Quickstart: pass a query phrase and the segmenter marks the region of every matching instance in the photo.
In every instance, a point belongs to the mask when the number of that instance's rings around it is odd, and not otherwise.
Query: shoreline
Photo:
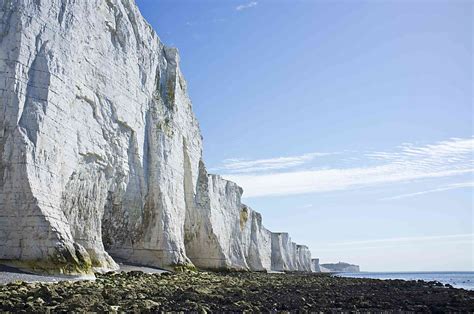
[[[322,273],[287,273],[283,274],[242,272],[230,272],[224,273],[202,272],[164,273],[147,274],[140,271],[96,274],[96,281],[65,281],[54,283],[35,283],[15,282],[0,286],[0,311],[26,311],[30,312],[61,311],[235,311],[286,311],[297,310],[320,311],[371,311],[375,310],[431,312],[436,311],[474,311],[474,291],[453,288],[436,282],[350,278],[340,277]]]
[[[414,280],[431,281],[437,281],[445,285],[452,285],[454,288],[463,289],[474,291],[474,271],[440,271],[430,272],[426,271],[414,272],[415,271],[407,272],[375,272],[363,271],[365,272],[349,273],[351,272],[337,273],[333,274],[336,276],[348,278],[363,278],[370,279],[393,280],[401,280],[410,281]]]

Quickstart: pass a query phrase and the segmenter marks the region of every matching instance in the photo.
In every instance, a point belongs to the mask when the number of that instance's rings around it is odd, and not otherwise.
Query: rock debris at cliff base
[[[117,311],[137,311],[144,312],[167,311],[283,311],[305,310],[310,311],[383,311],[444,312],[455,311],[470,312],[474,311],[474,291],[457,289],[434,282],[363,279],[333,277],[328,274],[294,273],[280,274],[271,274],[255,272],[243,272],[221,273],[193,272],[158,274],[145,274],[140,272],[110,273],[99,275],[96,281],[62,282],[53,284],[17,282],[0,287],[0,311],[53,312],[80,311],[110,312]]]

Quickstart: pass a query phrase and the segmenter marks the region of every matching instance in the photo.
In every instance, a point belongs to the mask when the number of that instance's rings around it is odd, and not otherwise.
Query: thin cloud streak
[[[433,189],[418,192],[412,193],[403,194],[391,197],[382,198],[381,200],[394,200],[412,197],[415,197],[421,195],[439,192],[462,188],[470,188],[474,187],[474,182],[464,182],[460,183],[452,184]]]
[[[357,241],[337,243],[326,243],[319,246],[317,250],[318,254],[322,252],[337,252],[355,250],[359,251],[363,250],[397,248],[412,246],[417,242],[426,242],[422,245],[434,244],[438,245],[441,243],[445,243],[450,245],[459,244],[465,244],[472,245],[474,242],[474,233],[469,234],[461,234],[445,235],[429,236],[409,237],[391,238],[372,240]]]
[[[372,186],[390,183],[409,181],[422,179],[453,176],[462,174],[473,173],[474,169],[450,170],[443,171],[425,172],[413,169],[402,169],[389,165],[385,166],[366,168],[338,169],[293,172],[264,175],[242,175],[236,176],[228,175],[223,177],[241,185],[245,192],[244,197],[251,197],[304,194],[305,193],[338,191]]]
[[[366,153],[363,161],[375,164],[371,166],[342,168],[338,167],[323,169],[314,169],[310,164],[320,153],[309,154],[298,156],[246,161],[235,159],[226,161],[223,167],[216,169],[224,172],[223,177],[233,181],[242,186],[245,192],[243,197],[255,197],[337,191],[350,189],[371,187],[384,184],[411,181],[423,179],[455,176],[473,173],[474,167],[472,158],[474,149],[474,138],[462,139],[454,138],[449,140],[418,147],[412,144],[405,144],[393,152],[378,152]],[[291,171],[287,169],[298,166],[307,168]],[[273,172],[276,170],[287,170],[279,172]]]
[[[258,2],[257,1],[253,1],[246,4],[243,4],[235,7],[235,10],[240,11],[252,8],[253,7],[257,6]]]
[[[474,233],[467,234],[463,234],[441,235],[428,236],[406,237],[388,238],[371,240],[353,241],[347,242],[343,242],[328,244],[330,246],[351,246],[361,244],[370,244],[385,243],[412,242],[425,241],[442,240],[459,239],[463,239],[467,238],[474,239]]]
[[[356,250],[354,251],[370,250],[374,249],[376,250],[394,248],[404,248],[409,247],[414,245],[411,243],[404,243],[395,245],[373,246],[351,246],[340,248],[342,247],[334,248],[319,248],[313,252],[312,252],[315,256],[321,254],[321,252],[342,252]],[[471,245],[474,243],[473,240],[460,240],[456,241],[450,241],[445,243],[451,245],[457,244],[456,245],[462,244]],[[439,242],[433,244],[439,245],[441,243]]]
[[[291,168],[302,165],[314,160],[315,158],[337,154],[335,153],[320,153],[316,152],[314,153],[310,153],[297,156],[281,157],[266,159],[249,160],[241,159],[228,159],[224,161],[222,166],[211,169],[211,171],[224,171],[228,173],[244,173],[259,172],[273,170],[279,170]]]

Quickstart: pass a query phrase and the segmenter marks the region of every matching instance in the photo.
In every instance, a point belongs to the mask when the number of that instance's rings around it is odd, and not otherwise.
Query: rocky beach
[[[435,282],[335,277],[333,272],[360,272],[359,266],[342,262],[320,264],[318,247],[310,248],[299,240],[344,252],[343,245],[364,244],[349,233],[347,241],[333,244],[320,236],[332,220],[301,218],[291,231],[289,219],[275,207],[273,213],[285,222],[281,229],[274,227],[255,209],[245,204],[244,190],[234,178],[212,173],[216,167],[207,168],[204,158],[204,138],[190,99],[177,48],[165,45],[142,15],[134,0],[42,1],[0,1],[0,239],[0,265],[0,285],[0,312],[117,312],[196,311],[200,312],[353,311],[474,312],[474,292]],[[285,157],[270,160],[270,170],[286,169],[278,165],[284,159],[291,169],[316,156],[337,155],[332,153],[311,153],[299,158]],[[329,180],[322,180],[312,171],[301,180],[304,186],[316,185],[323,190],[340,179],[338,168]],[[233,118],[225,130],[235,129],[242,119],[216,114],[215,120]],[[258,181],[258,188],[272,189],[270,195],[280,196],[280,187]],[[208,81],[218,92],[227,82]],[[375,171],[357,172],[347,178],[363,177]],[[300,228],[312,233],[306,240],[297,232]],[[329,232],[339,232],[341,225],[334,221]],[[295,184],[283,175],[285,190]],[[467,238],[466,234],[448,234],[447,238]],[[222,57],[212,49],[205,54]],[[295,214],[301,205],[291,204]],[[280,132],[265,131],[277,138]],[[433,260],[442,260],[437,250]],[[253,74],[255,67],[248,67],[246,71]],[[241,75],[231,81],[247,79]],[[208,104],[201,99],[201,109]]]
[[[314,273],[210,272],[185,272],[154,274],[149,274],[139,271],[99,274],[95,281],[66,281],[55,283],[28,283],[19,281],[0,286],[0,311],[25,312],[108,311],[135,311],[145,312],[166,311],[194,311],[205,312],[228,311],[234,312],[251,311],[365,311],[458,312],[474,312],[474,291],[458,289],[435,282],[349,278],[334,277],[330,274]]]

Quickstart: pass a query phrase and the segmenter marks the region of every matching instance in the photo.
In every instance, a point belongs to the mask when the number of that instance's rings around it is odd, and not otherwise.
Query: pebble
[[[56,312],[79,311],[77,312],[177,311],[207,313],[219,311],[235,312],[248,311],[257,312],[302,310],[307,311],[425,311],[440,312],[449,311],[474,312],[474,291],[451,288],[441,288],[437,282],[409,281],[387,281],[371,279],[333,277],[326,274],[295,273],[281,274],[272,274],[245,272],[227,273],[193,272],[171,273],[160,275],[135,271],[127,273],[117,273],[97,274],[97,281],[58,282],[54,283],[34,283],[15,282],[7,285],[0,285],[0,311]]]

